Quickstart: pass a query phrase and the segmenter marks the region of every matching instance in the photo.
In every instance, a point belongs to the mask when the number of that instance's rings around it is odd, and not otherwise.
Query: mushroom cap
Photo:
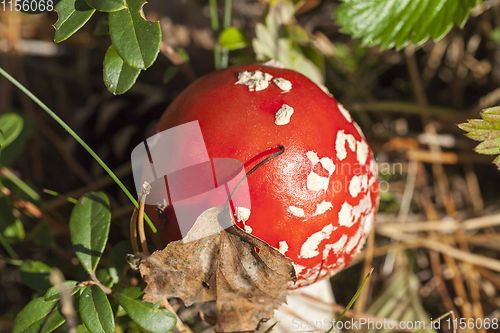
[[[295,71],[257,64],[232,67],[214,72],[198,79],[183,91],[169,106],[158,123],[157,132],[198,120],[209,156],[239,159],[248,171],[264,158],[277,151],[279,145],[284,145],[285,152],[260,168],[247,179],[250,192],[251,207],[235,207],[237,225],[276,248],[294,261],[298,279],[296,287],[304,286],[333,275],[346,266],[363,245],[373,223],[378,204],[378,187],[376,163],[360,129],[343,107],[330,95],[309,79]],[[176,230],[175,222],[163,228],[162,238],[170,241]],[[251,82],[251,75],[264,78]]]

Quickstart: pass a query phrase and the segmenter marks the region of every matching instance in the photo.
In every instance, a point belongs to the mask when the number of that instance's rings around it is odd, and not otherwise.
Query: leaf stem
[[[356,300],[363,289],[365,285],[369,279],[374,270],[374,268],[372,267],[359,288],[355,294],[342,313],[339,317],[339,318],[334,321],[333,322],[330,328],[326,333],[330,333],[335,326],[338,321],[342,320],[342,319],[350,308],[351,308],[353,304]]]
[[[5,167],[4,167],[0,169],[1,173],[2,174],[19,188],[26,194],[35,202],[39,202],[40,198],[39,194],[35,191],[27,184],[19,178],[9,169]]]
[[[0,242],[7,252],[12,258],[17,259],[19,258],[17,254],[10,245],[7,240],[1,232],[0,234]]]
[[[43,189],[43,192],[51,195],[57,197],[63,198],[69,202],[75,204],[79,203],[78,202],[78,200],[74,198],[66,196],[63,195],[55,191],[47,189]]]
[[[232,1],[233,0],[225,0],[225,4],[223,22],[223,28],[226,29],[230,27],[231,25],[232,2]],[[221,59],[220,68],[224,68],[228,67],[229,59],[229,51],[226,47],[221,47]]]
[[[139,207],[138,203],[128,190],[112,171],[92,149],[60,118],[47,106],[39,99],[18,81],[10,75],[2,68],[0,66],[0,74],[1,74],[30,98],[46,112],[70,134],[99,164],[111,177],[126,195],[129,199],[137,208]],[[145,218],[149,226],[158,239],[160,243],[163,247],[163,243],[156,228],[149,218],[145,214]]]
[[[217,6],[217,0],[210,0],[209,3],[210,7],[211,21],[211,26],[213,31],[215,32],[219,30],[219,22]]]
[[[224,29],[230,27],[231,23],[232,2],[232,1],[233,0],[225,0],[224,16],[223,21],[223,25]]]

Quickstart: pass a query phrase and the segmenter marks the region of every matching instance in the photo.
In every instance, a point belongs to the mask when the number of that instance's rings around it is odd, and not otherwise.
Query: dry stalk
[[[180,333],[193,333],[193,331],[188,326],[184,324],[166,298],[162,298],[160,302],[161,307],[172,313],[176,316],[176,324],[175,326]]]
[[[148,182],[144,182],[143,187],[139,195],[139,209],[135,208],[131,219],[130,226],[130,231],[132,246],[135,254],[136,253],[140,252],[137,242],[137,227],[139,230],[139,238],[141,245],[143,254],[150,255],[148,247],[145,233],[144,220],[144,215],[145,199],[149,194],[151,190],[151,186]]]
[[[71,293],[71,289],[64,286],[65,281],[64,276],[58,268],[52,268],[49,278],[52,285],[55,286],[59,293],[61,306],[61,311],[66,320],[66,324],[68,327],[68,333],[76,333],[78,324],[77,323],[77,315],[74,308],[73,303],[73,298]]]

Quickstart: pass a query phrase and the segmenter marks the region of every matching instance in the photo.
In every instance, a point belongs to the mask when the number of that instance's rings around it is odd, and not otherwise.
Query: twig
[[[98,285],[103,291],[106,294],[111,294],[112,292],[113,291],[109,288],[103,285],[97,278],[95,272],[91,272],[93,273],[90,273],[91,280],[88,281],[84,281],[78,284],[78,286],[79,286]]]
[[[64,286],[64,276],[58,268],[52,268],[49,278],[49,280],[53,286],[55,286],[59,293],[61,306],[61,311],[66,320],[66,325],[67,323],[69,333],[77,333],[77,316],[74,307],[73,302],[73,298],[71,293],[71,289]]]
[[[378,257],[386,255],[389,251],[398,251],[420,247],[424,247],[427,240],[432,239],[441,241],[445,241],[456,242],[457,240],[455,236],[445,236],[439,235],[432,238],[427,237],[416,238],[411,240],[401,241],[401,243],[384,245],[373,249],[373,258]],[[493,234],[489,235],[476,235],[468,237],[467,238],[468,243],[480,246],[487,242],[498,242],[500,239],[500,234]],[[363,260],[366,255],[366,250],[359,252],[359,254],[350,262],[349,267],[354,265],[358,263]],[[476,267],[477,270],[480,267]]]
[[[451,311],[458,313],[454,303],[451,299],[450,295],[447,289],[443,278],[439,253],[435,251],[430,251],[429,255],[431,264],[431,270],[432,270],[436,288],[443,302],[444,306],[448,309],[452,309]]]
[[[460,306],[462,316],[467,320],[472,317],[471,309],[471,305],[469,302],[465,288],[464,282],[461,275],[456,262],[452,257],[448,255],[444,255],[445,262],[450,270],[452,271],[451,280],[453,287],[456,293],[456,298],[455,296],[454,302],[459,308]]]
[[[130,222],[130,234],[131,242],[134,254],[140,252],[138,245],[137,238],[137,224],[138,210],[135,206],[134,208]]]
[[[409,150],[406,154],[407,158],[411,160],[416,160],[425,163],[459,164],[458,163],[466,164],[470,164],[471,162],[485,164],[491,164],[491,157],[483,155],[479,155],[475,153],[461,153],[449,152],[431,151],[425,150],[419,149],[421,150]]]
[[[425,94],[425,90],[420,76],[418,66],[414,54],[414,48],[412,44],[409,44],[404,50],[405,57],[407,64],[408,71],[411,85],[413,89],[413,92],[418,104],[426,107],[429,103],[426,95]]]
[[[479,214],[483,211],[484,205],[484,201],[483,201],[481,193],[477,176],[474,170],[472,165],[468,163],[464,164],[465,177],[467,185],[471,199],[473,208],[475,213]]]
[[[143,188],[139,197],[139,207],[138,224],[139,234],[141,245],[143,251],[145,255],[150,255],[150,253],[148,247],[147,240],[145,235],[144,218],[144,212],[146,196],[150,194],[151,188],[150,184],[144,181]]]
[[[382,112],[397,112],[413,114],[422,114],[445,117],[450,117],[456,116],[458,111],[454,109],[434,106],[423,106],[412,103],[402,102],[370,102],[368,103],[358,103],[346,104],[346,106],[349,110],[358,111],[365,110],[363,111]]]
[[[188,326],[184,324],[166,298],[162,298],[160,301],[161,308],[162,307],[170,312],[176,316],[176,324],[175,326],[180,333],[193,333],[193,331]]]

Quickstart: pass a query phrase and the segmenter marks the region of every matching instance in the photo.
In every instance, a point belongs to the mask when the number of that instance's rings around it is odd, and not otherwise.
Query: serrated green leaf
[[[234,50],[239,49],[246,47],[250,45],[251,41],[248,35],[244,31],[239,29],[235,27],[228,27],[222,31],[219,37],[219,41],[220,45],[230,50]]]
[[[51,271],[51,267],[40,261],[25,260],[20,267],[20,276],[22,281],[31,288],[40,291],[45,291],[51,287],[49,280],[49,275]]]
[[[368,46],[379,44],[382,49],[388,49],[394,47],[399,49],[407,45],[410,41],[415,45],[419,45],[431,37],[436,40],[442,38],[455,24],[461,27],[465,24],[471,10],[476,4],[476,0],[343,0],[334,15],[343,32],[352,34],[356,38],[362,38],[362,42]]]
[[[120,10],[126,8],[126,5],[125,0],[86,0],[87,4],[91,7],[99,11],[104,12],[111,12]]]
[[[18,137],[22,130],[24,122],[23,118],[19,114],[13,113],[5,113],[0,116],[0,131],[2,135],[2,139],[1,145],[2,149],[6,147]]]
[[[154,22],[146,21],[141,15],[142,6],[147,2],[144,0],[126,0],[127,8],[114,12],[109,13],[109,22],[110,34],[113,45],[120,56],[128,65],[138,69],[145,69],[151,66],[154,62],[160,50],[161,36],[161,30],[159,22]]]
[[[85,288],[81,295],[79,303],[81,319],[89,331],[93,333],[101,333],[114,332],[115,328],[115,324],[113,312],[107,297],[100,287],[96,285],[92,285]]]
[[[122,241],[115,245],[112,250],[109,259],[109,272],[112,279],[114,283],[118,283],[121,277],[130,266],[126,260],[126,255],[133,253],[132,247],[129,241]]]
[[[96,193],[89,193],[83,196],[74,207],[70,219],[70,228],[71,240],[78,258],[87,272],[90,273],[94,272],[102,254],[107,241],[109,232],[111,217],[109,201],[106,195],[100,191]]]
[[[459,128],[467,132],[466,136],[477,141],[483,141],[473,149],[478,153],[489,155],[500,154],[500,107],[494,107],[484,110],[481,114],[482,119],[469,119],[467,123],[458,124]],[[497,163],[500,159],[498,156],[493,163]]]
[[[50,332],[54,330],[64,323],[64,318],[61,313],[59,308],[56,308],[57,301],[45,302],[41,296],[33,300],[22,309],[16,317],[13,329],[13,333],[27,333]],[[43,330],[39,330],[45,322],[47,317],[50,313],[50,316],[45,325]]]
[[[162,333],[171,331],[175,325],[176,321],[176,316],[164,309],[152,308],[144,303],[133,299],[122,293],[117,293],[116,298],[118,302],[125,310],[131,319],[139,325],[143,329],[152,333]]]
[[[54,286],[53,286],[46,292],[43,298],[45,302],[49,302],[58,300],[60,299],[60,295],[58,289]],[[78,282],[76,281],[72,281],[68,280],[63,283],[64,287],[67,288],[72,288],[71,296],[72,295],[73,295],[83,288],[84,287],[78,287]]]
[[[56,6],[55,8],[59,16],[58,20],[55,24],[56,33],[54,39],[56,43],[62,42],[71,36],[83,26],[91,17],[95,11],[95,9],[90,7],[84,0],[61,0]]]
[[[115,48],[111,45],[105,55],[103,66],[103,76],[105,84],[109,91],[115,94],[123,94],[131,88],[135,82],[141,71],[141,70],[130,66],[126,63],[123,60],[117,53]]]
[[[285,30],[288,37],[294,42],[301,44],[306,44],[310,42],[310,39],[308,34],[300,25],[296,24],[288,24],[290,25],[285,25]]]
[[[486,140],[476,146],[474,150],[478,153],[483,154],[489,155],[496,154],[500,154],[500,138],[496,138],[498,139],[490,140]]]
[[[468,121],[473,128],[482,129],[491,129],[491,124],[481,119],[470,119]]]
[[[482,111],[481,116],[484,120],[492,124],[497,124],[500,129],[500,107],[493,107]]]

